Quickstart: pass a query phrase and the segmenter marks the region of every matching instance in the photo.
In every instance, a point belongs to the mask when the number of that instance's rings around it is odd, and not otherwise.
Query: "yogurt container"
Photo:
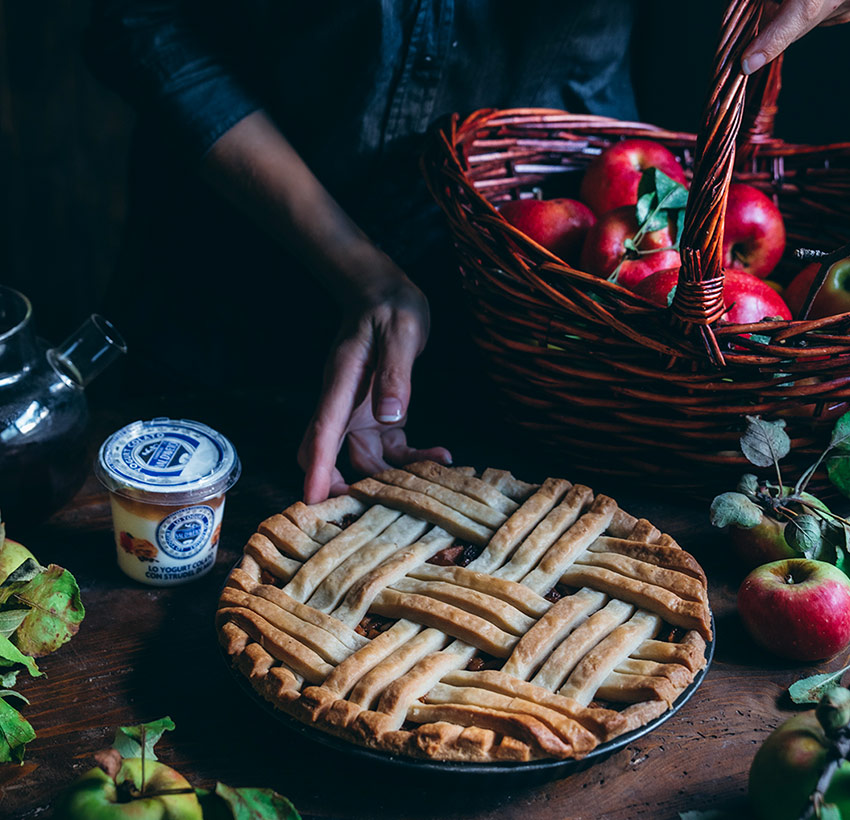
[[[132,579],[155,586],[169,586],[193,580],[207,573],[215,563],[226,494],[240,476],[241,466],[234,448],[228,439],[206,425],[195,421],[157,418],[150,421],[136,421],[115,432],[100,447],[94,472],[110,493],[118,566]]]

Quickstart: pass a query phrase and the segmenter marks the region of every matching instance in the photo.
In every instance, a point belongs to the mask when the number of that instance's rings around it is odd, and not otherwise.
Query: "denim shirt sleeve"
[[[84,51],[88,63],[98,78],[118,93],[143,116],[158,119],[189,155],[200,157],[234,124],[261,106],[228,62],[227,44],[221,36],[214,37],[204,28],[202,15],[184,0],[94,0],[91,26],[86,33]]]

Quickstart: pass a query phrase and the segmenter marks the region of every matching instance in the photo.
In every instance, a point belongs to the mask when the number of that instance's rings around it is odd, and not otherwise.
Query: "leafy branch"
[[[784,527],[783,535],[788,546],[801,557],[831,562],[847,573],[850,568],[850,521],[832,511],[816,497],[806,491],[817,470],[825,464],[830,481],[846,496],[850,496],[850,412],[837,419],[828,445],[811,466],[791,486],[783,478],[780,462],[791,451],[791,441],[786,431],[784,420],[768,421],[756,416],[747,416],[747,427],[740,440],[741,452],[755,467],[770,468],[774,471],[776,484],[749,473],[742,477],[735,491],[719,494],[711,504],[711,523],[718,527],[732,526],[747,529],[759,526],[767,520],[777,522]]]

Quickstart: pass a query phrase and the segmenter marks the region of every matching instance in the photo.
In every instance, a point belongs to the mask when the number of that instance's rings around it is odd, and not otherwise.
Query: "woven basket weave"
[[[736,446],[747,415],[786,419],[794,445],[788,467],[808,466],[827,440],[831,426],[850,400],[850,314],[805,321],[772,321],[749,325],[717,324],[722,309],[722,221],[730,179],[754,185],[775,199],[786,221],[788,244],[784,265],[794,265],[793,249],[803,247],[831,251],[826,263],[848,252],[834,250],[850,238],[850,143],[817,146],[791,145],[771,136],[782,67],[779,60],[749,80],[739,73],[740,55],[759,27],[761,0],[734,0],[726,11],[716,56],[713,83],[699,136],[601,117],[538,109],[484,110],[436,129],[422,162],[427,184],[448,218],[475,320],[475,338],[506,402],[509,419],[532,432],[539,444],[557,448],[576,468],[640,479],[644,483],[702,493],[735,481],[747,463]],[[673,305],[664,310],[611,282],[569,266],[507,223],[493,206],[580,173],[611,141],[637,137],[661,142],[680,158],[692,185],[681,243],[682,266]],[[802,315],[829,268],[825,262]]]

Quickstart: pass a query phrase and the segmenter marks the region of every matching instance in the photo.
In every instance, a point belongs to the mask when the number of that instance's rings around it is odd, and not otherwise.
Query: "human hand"
[[[424,347],[429,329],[429,315],[427,301],[421,291],[396,268],[388,283],[361,291],[349,304],[341,331],[326,366],[324,385],[318,405],[299,449],[298,460],[305,472],[304,501],[309,504],[346,491],[347,485],[335,462],[343,443],[347,439],[351,464],[358,471],[368,474],[416,460],[430,459],[451,465],[451,455],[442,446],[421,451],[408,446],[403,428],[410,398],[412,366]]]
[[[742,55],[742,69],[744,74],[751,74],[781,54],[788,46],[819,25],[831,25],[850,22],[850,2],[839,0],[784,0],[777,6],[773,7],[770,20]],[[772,7],[765,7],[767,11]]]

